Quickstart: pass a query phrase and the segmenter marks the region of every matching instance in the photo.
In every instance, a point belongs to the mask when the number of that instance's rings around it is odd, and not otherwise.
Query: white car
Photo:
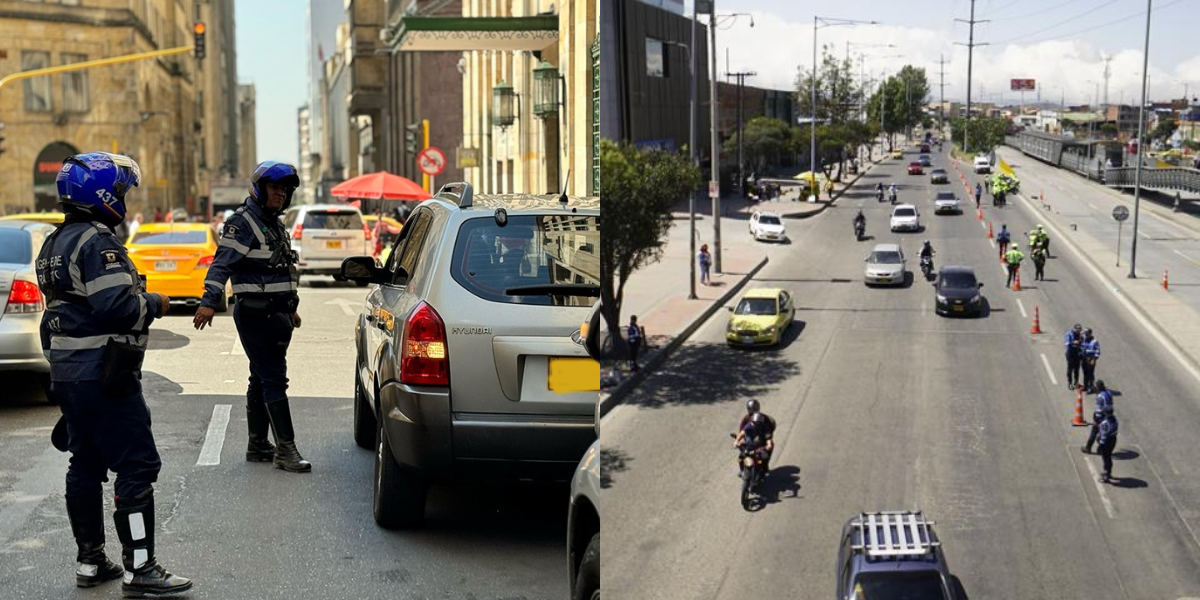
[[[973,164],[974,172],[978,174],[984,174],[991,173],[991,162],[987,155],[979,155],[975,157]]]
[[[919,213],[916,207],[911,204],[900,204],[893,209],[890,221],[890,229],[892,232],[905,231],[921,231],[921,226],[919,219]]]
[[[289,208],[283,216],[285,229],[290,233],[292,249],[299,254],[298,270],[301,275],[332,275],[336,280],[341,280],[340,272],[343,259],[353,256],[370,255],[373,249],[371,230],[365,225],[359,208],[344,204],[315,204]]]
[[[786,240],[786,229],[781,218],[777,213],[764,211],[755,211],[750,218],[749,227],[750,233],[756,241],[760,240],[765,241],[782,241]]]
[[[962,213],[960,202],[954,192],[946,191],[937,192],[934,200],[935,208],[935,214],[947,213],[960,214]]]
[[[901,247],[897,244],[876,244],[865,261],[864,280],[865,285],[903,285],[906,280],[906,262]]]

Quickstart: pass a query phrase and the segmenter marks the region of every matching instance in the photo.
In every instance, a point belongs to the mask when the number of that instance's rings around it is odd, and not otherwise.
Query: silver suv
[[[354,206],[335,204],[316,204],[293,207],[284,214],[284,225],[291,238],[292,249],[299,254],[298,270],[301,275],[332,275],[341,281],[340,268],[343,260],[348,257],[372,253],[371,231],[364,223],[360,210]]]
[[[599,200],[561,196],[475,195],[469,183],[450,184],[413,211],[382,268],[369,255],[345,259],[340,276],[364,284],[374,284],[356,323],[357,352],[354,405],[354,434],[357,445],[375,450],[374,518],[384,528],[413,526],[423,519],[428,484],[467,480],[568,480],[596,435],[593,429],[600,365],[587,354],[580,330],[599,291]]]

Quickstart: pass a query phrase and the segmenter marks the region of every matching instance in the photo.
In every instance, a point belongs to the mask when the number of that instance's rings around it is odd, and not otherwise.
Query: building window
[[[667,78],[667,65],[664,42],[653,38],[646,38],[646,55],[647,75],[651,77]]]
[[[64,72],[62,76],[64,111],[80,113],[89,112],[89,101],[87,71],[81,70],[72,72]],[[87,56],[82,54],[73,54],[65,53],[61,55],[63,65],[67,65],[87,61]]]
[[[33,112],[48,112],[52,110],[51,83],[49,75],[24,80],[25,104],[25,110]],[[41,51],[23,51],[21,66],[22,71],[46,68],[50,66],[50,53]]]
[[[600,104],[600,56],[599,39],[592,46],[592,119],[592,155],[591,159],[592,177],[590,195],[599,195],[600,177],[600,117],[601,113]]]

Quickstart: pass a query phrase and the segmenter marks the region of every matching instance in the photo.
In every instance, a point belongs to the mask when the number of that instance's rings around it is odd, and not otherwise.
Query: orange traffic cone
[[[1012,290],[1017,292],[1021,291],[1021,288],[1019,272],[1019,266],[1014,275],[1014,281],[1013,285]]]
[[[988,221],[987,236],[988,239],[994,239],[993,229],[992,222]]]
[[[983,220],[983,216],[982,209],[978,207],[977,212],[977,219],[981,221]]]
[[[1039,307],[1035,305],[1035,315],[1030,333],[1033,334],[1040,334],[1043,332],[1040,328],[1040,314]]]
[[[1164,269],[1164,273],[1162,281],[1162,285],[1163,289],[1169,291],[1168,269]]]
[[[1071,424],[1074,426],[1087,426],[1088,424],[1083,417],[1083,397],[1084,387],[1080,385],[1076,387],[1077,392],[1074,413],[1074,418]]]

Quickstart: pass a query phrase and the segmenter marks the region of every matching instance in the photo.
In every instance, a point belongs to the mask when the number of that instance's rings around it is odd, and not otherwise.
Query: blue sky
[[[295,163],[298,158],[297,110],[307,99],[307,38],[304,0],[235,0],[235,6],[238,82],[255,84],[257,97],[257,161],[278,160]]]
[[[878,21],[881,25],[822,27],[817,42],[833,44],[837,55],[844,55],[847,43],[895,44],[896,48],[854,48],[850,51],[877,55],[864,63],[863,73],[877,76],[909,63],[925,67],[936,85],[938,57],[946,56],[946,99],[965,97],[967,63],[966,49],[953,43],[967,41],[967,25],[953,21],[970,17],[970,0],[846,0],[832,5],[804,0],[717,0],[718,13],[741,12],[752,14],[756,25],[750,29],[748,17],[726,22],[718,30],[719,71],[726,72],[726,48],[732,71],[756,70],[755,86],[792,89],[797,67],[811,64],[813,10],[823,17]],[[1008,91],[1009,78],[1037,78],[1044,101],[1088,102],[1093,99],[1098,81],[1103,96],[1103,56],[1112,56],[1108,95],[1110,102],[1132,102],[1139,93],[1146,3],[1140,0],[977,0],[975,18],[992,20],[976,26],[976,41],[990,44],[975,49],[972,98],[994,101],[1018,102],[1018,94]],[[1200,44],[1196,43],[1195,25],[1200,17],[1200,0],[1155,0],[1151,26],[1150,71],[1151,99],[1181,98],[1187,82],[1189,96],[1200,96]],[[1037,96],[1027,92],[1027,101]]]

